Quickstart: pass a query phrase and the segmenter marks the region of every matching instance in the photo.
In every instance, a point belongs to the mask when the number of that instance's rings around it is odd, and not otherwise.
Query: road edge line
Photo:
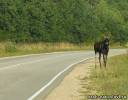
[[[48,83],[35,93],[26,100],[31,100],[35,99],[38,95],[51,85],[55,80],[65,72],[71,68],[71,67],[75,66],[75,65],[87,60],[94,58],[95,57],[91,57],[84,59],[72,64],[71,64],[63,70],[53,77]]]
[[[55,52],[43,53],[39,53],[35,54],[37,53],[33,54],[29,54],[16,56],[10,56],[4,57],[0,57],[0,60],[4,60],[14,58],[19,58],[31,56],[36,56],[44,54],[48,55],[46,54],[54,54],[59,53],[57,54],[62,53],[75,52],[80,52],[85,50],[81,50],[79,51],[63,51]],[[86,51],[88,51],[87,49]]]

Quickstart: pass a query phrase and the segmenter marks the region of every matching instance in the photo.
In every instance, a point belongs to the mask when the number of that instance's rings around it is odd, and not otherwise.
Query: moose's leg
[[[103,54],[103,58],[105,69],[106,67],[106,62],[107,58],[106,60],[107,55]]]
[[[107,63],[107,58],[108,54],[105,56],[106,61],[105,68]]]
[[[96,52],[95,55],[95,69],[97,65],[96,64]]]
[[[99,53],[99,57],[100,69],[101,67],[101,53]]]

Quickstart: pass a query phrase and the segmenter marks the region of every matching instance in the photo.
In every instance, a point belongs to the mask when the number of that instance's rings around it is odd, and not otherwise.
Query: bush
[[[5,52],[12,52],[10,53],[15,52],[17,51],[16,44],[13,42],[7,42],[5,45]]]

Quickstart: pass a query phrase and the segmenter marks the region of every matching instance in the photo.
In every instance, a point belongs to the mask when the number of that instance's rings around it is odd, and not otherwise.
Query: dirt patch
[[[89,77],[92,67],[90,67],[94,64],[94,60],[93,59],[91,60],[85,61],[77,65],[76,66],[73,70],[73,71],[69,73],[70,74],[66,76],[57,88],[56,88],[49,94],[45,100],[80,100],[84,98],[85,97],[81,95],[81,91],[83,90],[80,90],[84,87],[81,86],[83,86],[81,81],[83,80],[84,81],[84,85],[85,87],[89,84],[88,80],[85,84],[85,79]],[[87,90],[84,88],[84,92],[85,91]]]

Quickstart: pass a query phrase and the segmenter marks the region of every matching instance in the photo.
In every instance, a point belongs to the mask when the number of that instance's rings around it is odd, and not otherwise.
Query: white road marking
[[[43,54],[48,54],[61,53],[65,53],[63,52],[53,52],[49,53],[46,53],[34,54],[23,55],[17,56],[5,57],[0,58],[0,60],[2,60],[14,58],[18,58],[31,56],[35,56],[38,55],[36,56]]]
[[[13,68],[17,67],[22,65],[35,63],[45,60],[48,60],[46,59],[39,59],[41,60],[37,60],[32,62],[32,61],[24,63],[14,64],[16,65],[11,65],[1,68],[0,67],[0,71]]]
[[[26,100],[31,100],[35,99],[38,95],[51,85],[55,80],[65,72],[75,65],[82,62],[87,60],[90,59],[95,58],[93,57],[89,57],[91,58],[87,58],[77,62],[70,65],[60,72],[55,76],[51,79],[53,80],[51,80],[44,86],[34,94],[30,97]]]
[[[0,58],[0,60],[2,60],[14,58],[19,58],[31,56],[36,56],[44,54],[54,54],[58,53],[58,54],[62,53],[71,52],[81,52],[79,51],[65,51],[61,52],[55,52],[45,53],[33,54],[23,55],[17,56],[5,57]],[[82,49],[81,51],[83,51]],[[86,51],[87,51],[87,50],[86,49]]]
[[[44,59],[42,59],[34,61],[24,62],[26,63],[21,63],[13,65],[10,65],[0,68],[0,72],[1,71],[8,69],[15,68],[19,66],[27,64],[31,64],[43,61],[48,60],[50,59],[48,58]],[[53,58],[61,57],[60,56],[62,57],[63,56],[66,56],[64,55],[60,55]],[[74,54],[67,54],[65,55],[67,56],[72,55]]]

